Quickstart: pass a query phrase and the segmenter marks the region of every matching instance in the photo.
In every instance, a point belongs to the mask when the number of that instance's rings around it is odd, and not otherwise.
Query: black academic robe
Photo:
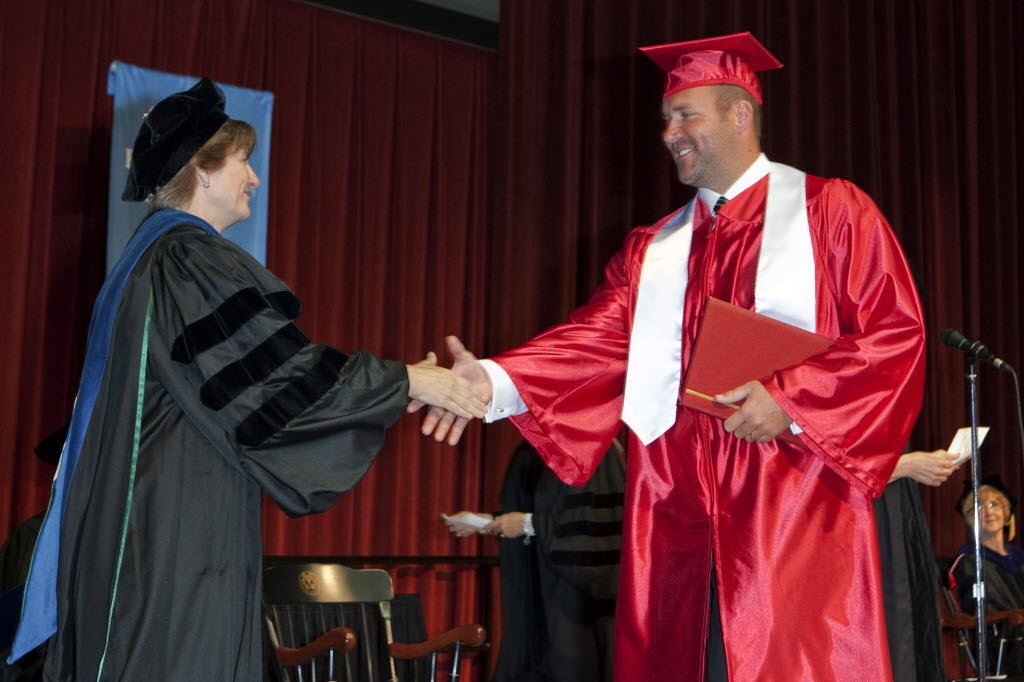
[[[940,624],[936,593],[938,573],[930,535],[924,515],[917,482],[909,478],[902,478],[887,485],[881,497],[875,499],[874,507],[879,543],[884,609],[893,679],[899,682],[946,682],[941,653]]]
[[[501,501],[504,511],[532,512],[536,536],[527,544],[523,538],[503,538],[500,545],[503,636],[493,682],[612,682],[612,647],[614,636],[614,614],[621,542],[624,466],[616,451],[610,450],[585,486],[574,487],[563,484],[528,445],[524,444],[514,452],[503,482]]]
[[[10,652],[9,640],[13,635],[21,600],[21,587],[25,581],[29,569],[33,548],[46,512],[42,512],[18,524],[0,549],[0,643],[0,682],[34,682],[41,679],[44,646],[33,651],[14,664],[8,664],[6,660]]]
[[[27,576],[32,554],[32,550],[41,527],[45,512],[41,512],[23,521],[16,526],[8,538],[0,548],[0,592],[5,592],[24,583]]]
[[[308,340],[292,321],[300,312],[299,302],[284,284],[230,241],[188,225],[166,233],[140,259],[126,283],[117,311],[110,354],[67,499],[58,568],[58,631],[51,643],[45,670],[47,680],[183,680],[251,681],[263,678],[261,598],[261,493],[266,492],[289,516],[321,512],[364,475],[384,440],[385,429],[400,417],[408,397],[406,366],[361,352],[351,356]],[[139,419],[139,443],[133,445]]]
[[[997,612],[1024,608],[1024,550],[1014,545],[1007,545],[1008,556],[1001,556],[982,544],[982,551],[985,591],[985,611],[989,614]],[[995,670],[1000,639],[1005,637],[1007,641],[1003,655],[1002,673],[1010,675],[1012,680],[1024,680],[1024,626],[1015,627],[1002,624],[986,638],[989,646],[988,660],[991,674]],[[957,587],[961,610],[973,616],[977,607],[973,594],[976,571],[973,541],[962,546],[958,551],[953,572]]]

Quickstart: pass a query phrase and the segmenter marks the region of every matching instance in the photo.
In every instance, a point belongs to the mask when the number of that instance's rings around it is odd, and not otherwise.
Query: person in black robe
[[[21,591],[29,570],[34,545],[45,516],[45,509],[17,524],[0,549],[0,682],[35,682],[42,679],[42,669],[46,645],[41,645],[12,665],[8,665],[6,659],[9,653],[10,643],[17,621],[21,598]],[[34,454],[52,468],[57,465],[68,429],[65,425],[45,438],[35,447]]]
[[[980,534],[983,564],[986,614],[1024,608],[1024,550],[1012,542],[1016,534],[1014,510],[1017,502],[997,475],[982,477],[979,493],[981,503]],[[959,598],[961,610],[973,615],[977,609],[974,594],[975,574],[975,549],[972,532],[974,503],[970,480],[965,482],[965,489],[957,504],[957,511],[967,525],[971,540],[958,549],[951,571],[955,592]],[[1004,623],[996,625],[987,638],[989,669],[995,671],[999,658],[1000,639],[1006,639],[1001,673],[1010,675],[1007,679],[1024,680],[1024,627],[1014,627]]]
[[[49,510],[36,549],[12,656],[17,657],[53,633],[44,669],[45,680],[184,680],[250,681],[263,679],[261,583],[261,494],[265,492],[290,516],[322,512],[364,475],[410,397],[429,404],[449,404],[467,414],[483,415],[483,405],[467,384],[437,367],[432,357],[411,367],[361,352],[350,355],[309,340],[294,323],[301,305],[286,285],[220,233],[249,214],[248,199],[260,182],[247,162],[256,134],[248,124],[227,119],[221,90],[205,78],[189,90],[164,99],[146,116],[136,141],[124,200],[147,200],[156,210],[143,222],[106,280],[94,310],[83,377]]]
[[[915,451],[902,455],[881,497],[873,500],[879,544],[885,617],[893,679],[908,682],[945,682],[946,677],[942,662],[939,613],[936,600],[938,573],[931,540],[917,484],[940,486],[956,468],[957,455],[938,450],[931,452]]]
[[[616,440],[585,487],[570,487],[559,480],[527,442],[520,445],[511,458],[502,485],[500,500],[504,511],[493,514],[494,520],[479,532],[500,536],[502,619],[502,641],[492,682],[611,682],[615,608],[621,540],[625,469],[622,447]],[[449,522],[453,534],[464,536],[475,531]]]
[[[45,509],[37,514],[26,519],[17,525],[0,548],[0,594],[23,584],[28,572],[33,547],[45,514]],[[50,467],[50,476],[57,464],[68,432],[68,425],[64,425],[40,441],[34,449],[35,456]]]

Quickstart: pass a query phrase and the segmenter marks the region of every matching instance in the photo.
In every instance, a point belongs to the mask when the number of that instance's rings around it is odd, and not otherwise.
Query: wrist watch
[[[522,527],[524,534],[524,544],[529,544],[531,538],[535,536],[535,531],[533,523],[533,513],[524,513],[522,521]]]

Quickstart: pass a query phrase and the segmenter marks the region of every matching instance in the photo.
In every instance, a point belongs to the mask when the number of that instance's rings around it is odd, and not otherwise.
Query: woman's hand
[[[521,512],[510,512],[500,516],[482,529],[480,532],[508,538],[515,538],[524,535],[523,521],[525,514]]]
[[[955,462],[960,456],[942,449],[931,452],[915,451],[901,456],[894,470],[889,482],[905,477],[909,477],[923,484],[931,486],[939,486],[958,468]]]
[[[488,402],[492,399],[493,388],[489,376],[475,355],[467,349],[456,336],[448,336],[445,341],[454,360],[451,370],[471,383],[478,396]],[[462,436],[468,420],[438,407],[431,407],[421,426],[421,432],[425,435],[432,435],[438,442],[446,440],[449,445],[455,446]],[[422,408],[422,402],[413,400],[407,408],[407,412],[414,412]]]
[[[425,359],[414,365],[407,365],[409,381],[409,397],[416,401],[441,408],[463,419],[482,418],[486,413],[486,402],[470,382],[449,370],[437,365],[436,355],[430,351]]]
[[[483,529],[478,529],[469,525],[448,519],[443,520],[451,533],[457,537],[466,537],[480,533],[484,533]],[[476,512],[469,512],[464,510],[448,516],[455,519],[463,514],[473,514],[490,519],[494,516],[488,513]]]

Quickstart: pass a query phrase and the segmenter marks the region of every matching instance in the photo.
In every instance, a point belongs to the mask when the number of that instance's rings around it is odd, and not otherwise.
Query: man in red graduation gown
[[[663,103],[665,144],[675,161],[680,181],[699,190],[691,203],[653,225],[636,229],[606,267],[604,280],[589,302],[572,313],[568,321],[491,360],[478,361],[452,337],[457,369],[492,395],[490,419],[508,416],[566,484],[579,485],[591,475],[622,420],[632,428],[616,635],[616,679],[625,682],[654,680],[813,681],[890,680],[871,499],[882,493],[921,405],[924,346],[921,310],[905,259],[887,222],[869,197],[849,182],[810,176],[765,159],[759,144],[761,89],[754,72],[782,65],[747,33],[642,49],[668,73]],[[836,339],[830,349],[716,397],[721,402],[743,401],[742,407],[725,422],[676,404],[708,295]],[[465,423],[435,409],[424,422],[424,432],[456,442]],[[787,430],[797,435],[797,443],[775,437]]]

